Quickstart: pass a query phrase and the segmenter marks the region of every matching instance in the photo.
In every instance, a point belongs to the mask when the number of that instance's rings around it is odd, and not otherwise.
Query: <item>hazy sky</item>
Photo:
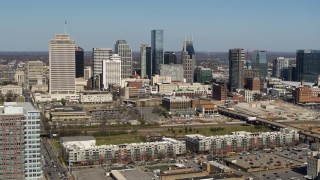
[[[294,51],[298,49],[320,49],[320,0],[156,0],[56,0],[52,1],[36,0],[7,0],[0,3],[0,51],[47,51],[49,39],[53,38],[55,33],[64,33],[64,20],[68,21],[67,31],[76,42],[76,44],[88,51],[95,47],[113,47],[117,39],[125,39],[136,52],[139,48],[141,43],[151,44],[151,29],[164,29],[164,50],[181,50],[183,45],[184,33],[193,33],[194,39],[194,47],[196,51],[226,51],[230,48],[261,49],[273,51]]]

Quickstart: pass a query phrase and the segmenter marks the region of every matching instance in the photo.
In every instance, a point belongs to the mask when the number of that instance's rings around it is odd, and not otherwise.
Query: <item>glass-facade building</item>
[[[84,50],[82,48],[77,46],[75,49],[75,57],[76,73],[76,78],[84,77]]]
[[[178,64],[177,59],[175,52],[170,51],[166,51],[164,54],[164,64]]]
[[[150,46],[149,48],[147,44],[142,44],[140,47],[140,76],[143,78],[148,77],[146,78],[151,78],[152,74],[152,63],[151,48]]]
[[[265,79],[268,75],[268,66],[267,55],[267,51],[261,50],[255,50],[253,56],[252,64],[252,68],[257,69],[259,69],[259,74],[261,79]]]
[[[163,30],[152,30],[151,33],[151,39],[152,57],[152,75],[159,74],[160,70],[160,64],[164,64],[164,59],[163,42]]]
[[[115,53],[118,54],[121,58],[121,78],[130,78],[132,75],[132,50],[129,46],[125,40],[118,40],[115,45]]]
[[[297,75],[298,81],[305,80],[303,81],[310,82],[314,82],[318,80],[318,76],[320,75],[320,50],[297,50],[296,55],[296,61]]]

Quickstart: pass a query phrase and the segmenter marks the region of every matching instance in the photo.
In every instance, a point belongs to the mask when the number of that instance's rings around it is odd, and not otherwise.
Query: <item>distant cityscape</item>
[[[269,52],[265,50],[252,50],[241,48],[231,48],[223,52],[197,52],[197,45],[193,41],[193,37],[185,37],[180,52],[164,50],[164,30],[156,29],[150,31],[150,44],[142,43],[138,52],[133,52],[129,43],[123,39],[116,40],[114,47],[92,47],[92,51],[80,48],[70,34],[56,34],[50,38],[48,52],[0,52],[0,101],[1,105],[0,122],[1,152],[0,179],[157,179],[162,180],[181,179],[235,179],[318,179],[320,170],[319,138],[320,104],[320,50],[297,50],[293,52]]]

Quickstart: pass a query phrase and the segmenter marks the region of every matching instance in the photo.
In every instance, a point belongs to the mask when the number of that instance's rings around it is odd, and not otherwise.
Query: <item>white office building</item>
[[[49,65],[50,69],[49,74],[50,79],[49,82],[49,93],[53,95],[63,95],[74,94],[76,93],[75,80],[75,41],[70,39],[68,34],[56,34],[54,39],[50,40],[49,49]]]
[[[113,85],[120,86],[121,84],[121,74],[122,70],[121,65],[121,57],[117,54],[113,54],[110,58],[110,60],[104,60],[103,63],[103,71],[102,76],[103,85],[104,89],[108,89],[109,85]]]

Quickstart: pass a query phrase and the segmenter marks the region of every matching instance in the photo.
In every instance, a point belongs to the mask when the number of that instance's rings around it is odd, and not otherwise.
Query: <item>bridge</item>
[[[255,121],[253,122],[256,124],[260,124],[266,126],[268,126],[273,129],[278,130],[281,128],[289,128],[298,131],[299,136],[302,141],[305,142],[320,142],[320,135],[309,131],[307,131],[301,128],[295,127],[288,125],[276,122],[261,118],[257,117]],[[233,110],[227,109],[222,107],[218,107],[218,112],[223,115],[231,117],[245,121],[247,121],[247,123],[251,123],[247,120],[248,117],[252,117],[252,115],[243,113],[237,112]]]

